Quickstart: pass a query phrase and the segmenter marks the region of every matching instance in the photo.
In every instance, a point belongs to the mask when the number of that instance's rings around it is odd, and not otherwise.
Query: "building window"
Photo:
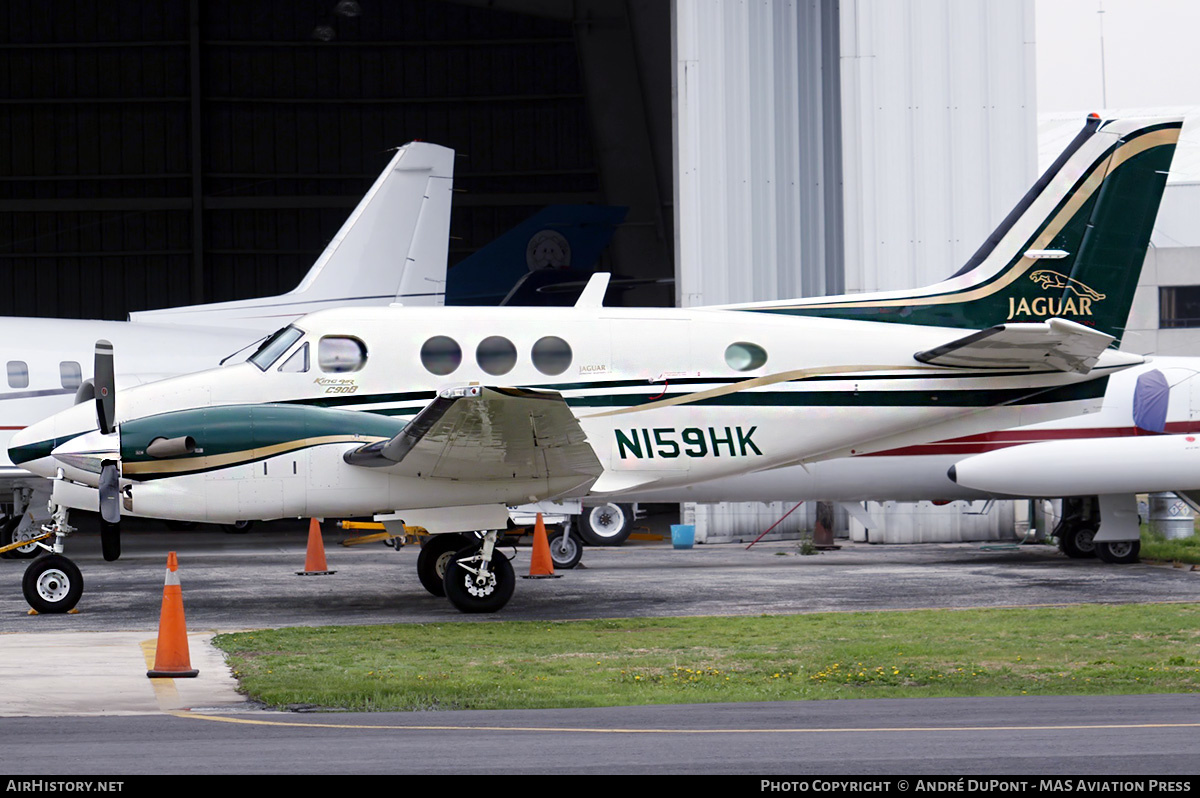
[[[434,336],[425,342],[420,351],[421,362],[430,373],[441,376],[447,375],[455,371],[462,362],[462,352],[458,343],[452,338],[445,336]]]
[[[8,383],[11,388],[26,388],[29,384],[29,376],[27,363],[23,361],[8,361],[7,365]]]
[[[533,364],[541,373],[552,376],[563,373],[570,365],[572,361],[572,350],[568,343],[564,340],[555,336],[547,336],[540,339],[534,344],[531,354]]]
[[[1193,328],[1200,327],[1200,286],[1174,286],[1172,287],[1160,287],[1159,292],[1160,305],[1159,310],[1159,325],[1160,329],[1181,328]]]
[[[494,376],[505,374],[513,368],[516,362],[517,355],[515,346],[506,338],[499,336],[490,336],[482,341],[477,347],[476,354],[477,363],[483,371]]]

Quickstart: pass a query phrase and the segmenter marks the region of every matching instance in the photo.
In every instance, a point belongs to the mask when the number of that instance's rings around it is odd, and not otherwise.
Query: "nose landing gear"
[[[22,584],[24,598],[36,612],[46,614],[59,614],[66,613],[75,608],[83,592],[83,579],[79,568],[63,554],[65,537],[76,530],[67,522],[68,511],[65,507],[52,506],[52,523],[43,526],[41,534],[24,543],[35,543],[50,553],[31,562],[24,574]],[[54,544],[48,545],[42,541],[54,536]]]

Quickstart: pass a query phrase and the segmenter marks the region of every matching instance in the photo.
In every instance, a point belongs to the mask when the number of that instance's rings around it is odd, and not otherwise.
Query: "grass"
[[[1200,564],[1200,534],[1195,534],[1189,538],[1169,540],[1151,530],[1148,524],[1142,524],[1141,529],[1141,544],[1140,555],[1141,559],[1194,564]]]
[[[945,610],[748,617],[657,618],[564,622],[491,622],[279,629],[222,635],[214,640],[225,652],[245,694],[269,706],[383,710],[536,708],[873,697],[1095,694],[1197,691],[1200,687],[1200,604],[1160,604],[1023,609]]]

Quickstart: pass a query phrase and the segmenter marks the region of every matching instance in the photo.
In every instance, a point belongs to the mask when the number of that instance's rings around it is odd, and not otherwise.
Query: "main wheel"
[[[626,504],[608,503],[588,508],[580,518],[579,532],[584,541],[591,545],[622,545],[632,532],[633,514],[632,505]]]
[[[24,514],[11,517],[5,521],[0,536],[0,545],[6,545],[37,536],[37,532],[33,530],[22,533],[19,528]],[[37,557],[42,550],[38,543],[31,543],[4,553],[3,557],[13,559],[31,559]]]
[[[1096,529],[1089,526],[1070,525],[1065,529],[1061,528],[1055,531],[1059,539],[1060,548],[1068,557],[1078,559],[1096,557],[1096,545],[1093,539],[1096,533]]]
[[[1133,540],[1131,541],[1108,541],[1095,543],[1095,552],[1098,558],[1107,563],[1114,564],[1129,564],[1138,562],[1140,550],[1140,541]]]
[[[253,521],[244,520],[242,521],[238,521],[233,524],[221,524],[220,527],[224,532],[231,534],[242,534],[248,532],[253,526]]]
[[[551,533],[548,537],[549,547],[552,561],[555,569],[572,569],[580,562],[582,555],[582,546],[576,536],[566,536],[563,530],[559,529]]]
[[[424,588],[431,594],[438,597],[445,597],[444,577],[447,565],[458,551],[468,544],[467,538],[460,534],[439,534],[430,536],[421,545],[417,563],[418,578]]]
[[[59,614],[68,612],[76,606],[83,592],[83,579],[78,567],[66,557],[56,554],[50,554],[31,563],[26,570],[23,579],[23,593],[26,600],[33,609],[40,613],[49,614]]]
[[[497,611],[507,604],[515,589],[515,573],[508,558],[498,551],[494,551],[487,576],[481,582],[467,567],[474,569],[480,564],[478,545],[471,545],[457,552],[447,565],[444,582],[446,596],[456,608],[465,613],[488,613]]]

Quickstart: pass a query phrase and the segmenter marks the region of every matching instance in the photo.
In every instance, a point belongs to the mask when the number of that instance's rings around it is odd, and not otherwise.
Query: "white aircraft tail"
[[[450,148],[414,141],[401,147],[297,287],[288,293],[277,296],[130,313],[130,321],[274,330],[294,317],[325,308],[352,305],[444,305],[454,153]]]

